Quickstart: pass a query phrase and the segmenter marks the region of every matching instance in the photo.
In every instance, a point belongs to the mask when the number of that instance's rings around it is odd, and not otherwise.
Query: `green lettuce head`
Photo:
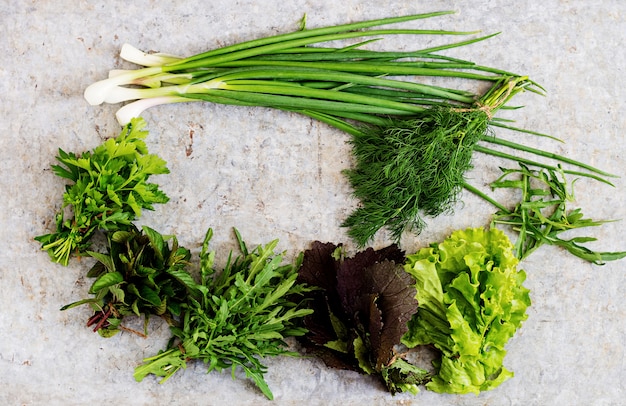
[[[526,276],[523,270],[517,270],[518,260],[513,253],[513,245],[505,234],[498,229],[471,228],[457,231],[441,243],[432,245],[406,258],[405,270],[416,279],[418,311],[409,323],[409,331],[403,336],[403,343],[411,348],[420,345],[434,345],[441,353],[441,358],[434,362],[438,372],[426,386],[430,390],[449,393],[476,393],[493,388],[514,375],[503,366],[506,344],[527,317],[526,310],[530,305],[529,290],[522,286]]]

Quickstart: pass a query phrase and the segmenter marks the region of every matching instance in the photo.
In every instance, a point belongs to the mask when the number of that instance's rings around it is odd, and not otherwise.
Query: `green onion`
[[[451,11],[436,12],[373,20],[306,30],[303,19],[301,30],[226,46],[185,58],[162,53],[146,54],[127,44],[122,47],[121,58],[145,67],[126,71],[112,70],[108,78],[93,84],[85,90],[85,97],[90,104],[130,102],[117,111],[118,122],[125,124],[148,108],[161,104],[198,101],[240,106],[264,106],[303,114],[351,134],[357,166],[345,172],[361,204],[342,225],[350,228],[349,234],[361,247],[368,243],[380,228],[387,227],[396,241],[407,230],[420,231],[425,224],[420,215],[434,216],[452,209],[460,191],[467,186],[463,174],[472,167],[473,151],[553,170],[557,166],[517,156],[515,150],[574,166],[579,169],[563,169],[564,173],[586,176],[610,184],[605,178],[612,175],[586,164],[549,152],[493,137],[488,130],[490,126],[502,127],[538,136],[542,134],[505,125],[506,121],[493,116],[518,93],[526,90],[543,95],[545,89],[525,76],[443,55],[437,52],[478,43],[497,34],[475,37],[478,32],[392,28],[380,28],[388,25],[449,15]],[[470,37],[432,47],[405,52],[374,51],[361,48],[388,35]],[[435,77],[478,82],[491,84],[485,94],[424,83],[425,78]],[[327,43],[340,40],[357,40],[361,42],[340,47],[330,47]],[[494,144],[513,150],[510,154],[483,145]]]

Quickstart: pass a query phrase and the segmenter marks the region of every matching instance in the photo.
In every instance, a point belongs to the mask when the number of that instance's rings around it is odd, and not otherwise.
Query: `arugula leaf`
[[[402,391],[418,392],[417,386],[427,381],[428,372],[405,361],[395,348],[401,343],[401,338],[408,330],[407,324],[417,309],[411,277],[403,270],[404,254],[395,244],[377,251],[370,247],[350,258],[345,257],[341,246],[316,241],[309,250],[305,251],[303,264],[299,272],[299,280],[320,289],[308,292],[308,305],[315,311],[304,319],[304,325],[310,332],[299,339],[305,348],[317,355],[330,367],[354,370],[362,373],[378,375],[392,394]]]
[[[124,317],[134,315],[144,315],[146,326],[150,315],[160,316],[171,324],[175,324],[174,318],[181,315],[181,305],[186,302],[188,293],[195,289],[196,283],[186,269],[191,255],[187,249],[179,247],[175,237],[166,237],[145,225],[141,231],[133,227],[129,230],[107,233],[108,250],[106,254],[90,251],[86,253],[97,260],[88,273],[89,277],[96,278],[89,291],[95,298],[81,300],[65,306],[60,310],[69,309],[81,304],[90,304],[95,311],[87,326],[95,325],[94,330],[103,336],[110,337],[123,329],[121,322]]]
[[[471,228],[457,231],[441,243],[431,245],[406,258],[405,270],[415,278],[416,297],[420,307],[409,323],[409,330],[401,341],[410,348],[422,345],[432,345],[440,351],[442,357],[434,362],[438,371],[426,385],[427,389],[438,392],[457,393],[477,393],[493,388],[514,375],[503,366],[506,344],[527,317],[526,310],[530,304],[529,291],[522,285],[526,276],[523,270],[517,270],[518,259],[514,255],[512,243],[500,229]]]
[[[139,382],[150,374],[162,377],[161,384],[192,360],[201,360],[208,365],[208,371],[229,369],[233,371],[240,367],[255,383],[265,396],[272,400],[273,395],[263,376],[267,369],[258,358],[281,355],[298,355],[286,349],[284,340],[288,337],[302,335],[307,331],[298,325],[297,320],[311,314],[312,310],[302,307],[302,296],[312,289],[296,281],[303,256],[298,257],[294,264],[282,265],[285,253],[275,254],[278,239],[249,251],[237,230],[235,232],[242,254],[234,257],[230,254],[225,268],[217,273],[213,267],[215,253],[208,250],[208,245],[213,233],[208,229],[200,255],[200,283],[195,284],[182,308],[181,325],[171,327],[174,338],[167,349],[155,356],[144,359],[144,363],[135,369],[134,377]]]
[[[34,237],[50,255],[52,260],[66,266],[73,251],[83,255],[89,247],[89,242],[94,233],[99,230],[113,231],[130,229],[132,221],[139,218],[143,209],[153,210],[153,203],[166,203],[169,199],[156,185],[146,182],[151,175],[169,173],[165,161],[155,155],[149,154],[144,140],[149,132],[141,130],[147,125],[143,119],[136,118],[126,125],[118,137],[109,139],[92,151],[78,155],[59,150],[57,158],[61,165],[52,165],[53,172],[58,176],[74,182],[66,186],[61,209],[56,213],[56,232]],[[65,219],[67,206],[71,208],[72,216]]]

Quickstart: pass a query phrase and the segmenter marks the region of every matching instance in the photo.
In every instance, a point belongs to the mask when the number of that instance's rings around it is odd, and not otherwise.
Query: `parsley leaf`
[[[93,150],[79,155],[59,149],[57,159],[61,164],[52,166],[53,172],[58,176],[72,181],[66,187],[61,208],[56,215],[56,232],[34,237],[50,255],[53,261],[67,266],[72,252],[85,253],[89,246],[89,242],[94,233],[99,230],[113,231],[130,229],[132,221],[140,217],[143,209],[153,210],[153,204],[166,203],[169,199],[156,185],[146,181],[152,175],[169,173],[165,161],[156,155],[149,154],[144,140],[149,132],[141,130],[147,125],[143,119],[136,118],[126,125],[118,137],[109,139]],[[66,218],[66,208],[71,208],[71,214]]]

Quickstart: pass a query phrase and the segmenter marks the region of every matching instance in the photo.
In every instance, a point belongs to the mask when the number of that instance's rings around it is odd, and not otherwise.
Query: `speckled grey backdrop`
[[[219,373],[204,374],[204,365],[194,365],[161,386],[152,378],[136,384],[132,378],[133,366],[162,347],[168,336],[165,326],[153,321],[149,340],[125,333],[105,341],[83,326],[89,310],[58,311],[62,305],[86,296],[85,260],[64,267],[52,265],[32,237],[50,231],[64,184],[49,171],[58,147],[71,151],[85,151],[120,131],[113,114],[117,106],[88,106],[81,96],[84,88],[112,68],[124,66],[116,55],[125,41],[144,49],[187,55],[217,46],[296,29],[303,12],[308,14],[309,27],[401,14],[449,9],[460,11],[457,15],[424,22],[425,26],[452,29],[478,29],[503,33],[487,42],[448,54],[526,74],[547,87],[547,98],[525,93],[516,100],[527,107],[513,114],[519,125],[566,139],[564,145],[535,139],[532,143],[605,168],[621,176],[613,188],[582,180],[577,185],[577,202],[591,218],[626,218],[626,144],[624,140],[626,102],[624,36],[626,32],[626,2],[620,0],[468,1],[241,1],[229,0],[165,2],[135,1],[0,1],[0,192],[0,403],[10,405],[191,404],[264,404],[264,399],[250,382]],[[177,233],[182,244],[196,252],[207,226],[215,229],[214,249],[223,250],[233,247],[231,227],[236,226],[251,245],[278,238],[291,256],[315,239],[338,242],[347,240],[338,225],[355,203],[340,171],[351,164],[345,135],[307,119],[276,111],[195,104],[158,107],[145,114],[151,133],[149,147],[168,161],[172,174],[156,178],[173,200],[141,220],[165,233]],[[624,261],[596,268],[555,249],[545,247],[524,263],[533,300],[529,319],[509,345],[506,364],[517,376],[495,390],[476,396],[445,396],[427,392],[390,397],[373,378],[331,370],[314,360],[290,358],[270,359],[267,379],[279,404],[554,405],[616,405],[626,403],[626,300]],[[402,243],[408,251],[442,238],[457,228],[487,224],[492,208],[467,195],[454,215],[439,217],[420,237],[407,237]],[[622,221],[592,231],[600,240],[593,247],[606,250],[626,249]],[[497,161],[478,156],[472,176],[475,182],[490,182],[497,174]],[[387,39],[383,46],[408,50],[412,45],[400,39]],[[382,234],[373,245],[382,246],[388,242]]]

